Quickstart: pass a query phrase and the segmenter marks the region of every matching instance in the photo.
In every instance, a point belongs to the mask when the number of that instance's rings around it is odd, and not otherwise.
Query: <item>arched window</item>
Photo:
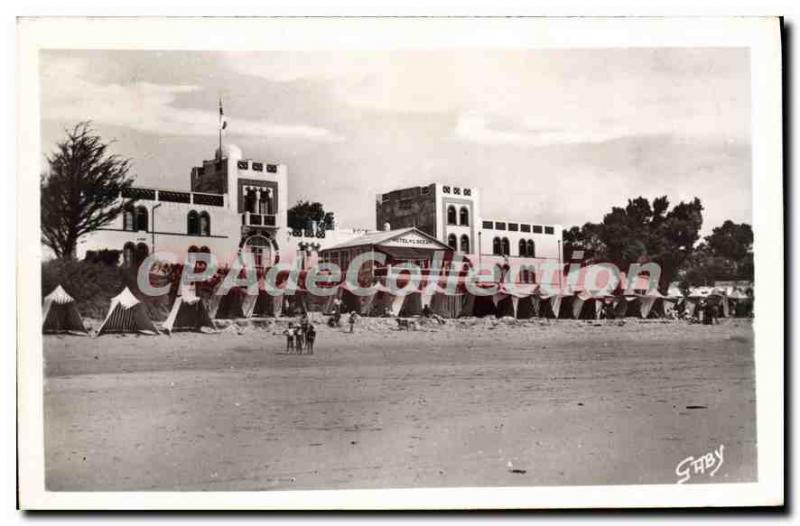
[[[136,231],[135,216],[133,208],[127,205],[123,211],[123,230],[130,231]]]
[[[134,264],[139,265],[149,254],[149,250],[148,246],[144,243],[138,243],[136,246],[134,256]]]
[[[448,244],[453,250],[457,250],[458,249],[457,244],[457,238],[455,234],[450,234],[448,237]]]
[[[459,213],[459,224],[463,226],[468,226],[469,224],[469,212],[467,208],[468,207],[461,207]]]
[[[521,239],[519,242],[519,256],[524,258],[527,254],[527,245],[525,240]]]
[[[195,210],[191,210],[188,214],[187,219],[187,234],[192,235],[199,235],[199,218],[198,214]]]
[[[191,245],[188,250],[189,253],[195,253],[199,252],[199,250],[197,246],[193,245]]]
[[[460,246],[461,252],[466,253],[470,253],[470,242],[469,238],[466,234],[461,236],[460,242]]]
[[[455,206],[451,205],[450,205],[447,210],[447,224],[452,225],[456,225],[456,210]]]
[[[245,198],[244,202],[245,212],[253,213],[257,213],[257,207],[256,192],[252,189],[248,189],[245,194]]]
[[[199,214],[199,234],[202,236],[210,236],[210,217],[208,211],[204,211]]]
[[[124,245],[123,250],[123,264],[125,267],[129,267],[134,263],[135,246],[132,242],[129,242]]]
[[[493,254],[496,255],[502,255],[502,248],[501,241],[499,237],[495,237],[493,240]]]
[[[199,252],[202,253],[210,253],[210,249],[206,246],[204,245],[199,248]]]
[[[527,243],[527,253],[528,257],[536,257],[535,254],[535,244],[533,240],[528,240]]]
[[[506,256],[510,255],[510,242],[508,238],[504,237],[502,240],[502,255]]]
[[[136,207],[135,220],[135,231],[148,231],[148,213],[147,208],[143,206]]]

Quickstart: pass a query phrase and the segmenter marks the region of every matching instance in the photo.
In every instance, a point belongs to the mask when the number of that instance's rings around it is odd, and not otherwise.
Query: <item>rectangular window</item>
[[[495,222],[495,229],[500,230],[506,230],[506,223],[504,222]]]
[[[430,188],[428,187],[422,187],[421,189],[421,193],[422,195],[426,195],[430,193]]]
[[[515,232],[519,230],[519,225],[516,223],[508,223],[508,229],[509,231],[513,231]]]
[[[263,172],[263,163],[258,162],[254,162],[252,165],[252,169],[255,171]]]
[[[471,189],[465,188],[463,191],[463,195],[466,196],[471,196]]]
[[[544,229],[545,234],[554,234],[554,227],[550,226],[546,226]]]
[[[492,221],[483,221],[483,228],[486,229],[493,229],[494,227],[494,225]]]
[[[524,224],[522,224],[521,227],[520,226],[522,232],[527,232],[527,233],[531,232],[531,228],[530,225]]]
[[[456,195],[461,195],[461,189],[457,187],[454,187],[453,190],[453,194]]]
[[[237,162],[237,168],[240,169],[244,170],[248,169],[248,161],[244,160],[241,160]]]
[[[277,165],[269,164],[267,164],[267,172],[270,173],[276,173],[277,171]]]
[[[204,167],[198,167],[197,170],[197,175],[199,176],[203,176],[205,171]]]
[[[445,193],[449,194],[451,190],[450,191],[450,186],[443,186],[442,188],[442,192]]]
[[[543,229],[541,225],[533,225],[533,233],[536,233],[541,234]]]

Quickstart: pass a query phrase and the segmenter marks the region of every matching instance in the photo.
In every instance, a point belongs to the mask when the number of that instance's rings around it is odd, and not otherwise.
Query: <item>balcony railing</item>
[[[220,194],[185,192],[136,187],[131,187],[122,191],[122,197],[139,200],[151,200],[165,202],[170,202],[211,206],[216,206],[220,207],[224,206],[224,196]]]
[[[255,226],[274,227],[276,224],[276,216],[272,214],[271,214],[242,213],[242,224],[245,226]]]

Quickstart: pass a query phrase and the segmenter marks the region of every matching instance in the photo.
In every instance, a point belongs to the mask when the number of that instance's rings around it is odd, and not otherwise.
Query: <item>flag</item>
[[[224,115],[222,101],[220,97],[219,102],[219,129],[221,130],[225,130],[227,126],[227,122]]]

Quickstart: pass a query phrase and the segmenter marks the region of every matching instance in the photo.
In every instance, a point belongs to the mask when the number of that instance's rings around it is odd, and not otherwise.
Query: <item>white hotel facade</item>
[[[120,198],[133,203],[113,223],[83,237],[78,243],[77,256],[82,259],[90,252],[106,249],[122,251],[122,265],[132,265],[154,252],[168,252],[180,257],[192,251],[213,253],[221,265],[230,265],[243,252],[251,252],[258,267],[269,267],[279,262],[293,264],[299,257],[304,268],[318,263],[321,255],[328,259],[347,259],[346,248],[339,249],[338,245],[353,247],[360,236],[380,230],[415,227],[459,252],[475,266],[485,267],[494,263],[511,266],[561,262],[562,227],[529,221],[496,220],[482,217],[479,189],[438,184],[400,189],[378,195],[376,205],[376,229],[322,229],[313,224],[304,230],[293,230],[287,227],[288,191],[288,169],[285,164],[249,159],[235,145],[226,145],[211,159],[191,169],[189,191],[170,189],[132,187]],[[529,283],[536,278],[526,275],[520,279]]]

